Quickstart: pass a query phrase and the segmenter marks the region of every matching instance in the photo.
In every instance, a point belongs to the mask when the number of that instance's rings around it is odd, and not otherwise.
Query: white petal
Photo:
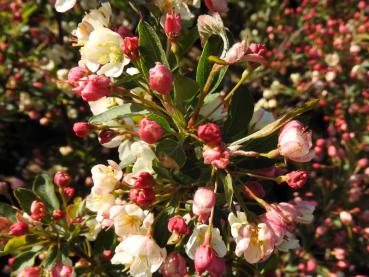
[[[57,0],[55,4],[55,8],[57,12],[63,13],[71,9],[75,6],[76,2],[76,0]]]

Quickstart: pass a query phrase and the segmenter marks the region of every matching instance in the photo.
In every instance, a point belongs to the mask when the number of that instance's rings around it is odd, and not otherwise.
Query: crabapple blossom
[[[154,90],[163,95],[168,95],[172,89],[173,87],[173,81],[172,72],[164,65],[157,61],[155,67],[154,67],[149,70],[149,79],[150,87]]]
[[[184,257],[182,256],[177,252],[171,252],[167,257],[165,261],[160,269],[160,273],[165,277],[183,277],[187,274],[186,261]]]
[[[28,230],[28,224],[24,222],[20,221],[16,223],[15,223],[10,226],[9,234],[13,236],[20,236],[26,234]]]
[[[139,129],[138,133],[141,139],[147,143],[152,144],[153,144],[159,141],[163,135],[164,132],[161,126],[154,120],[147,118],[145,118],[140,121]]]
[[[91,169],[93,184],[92,192],[96,194],[104,195],[110,193],[114,188],[116,186],[120,183],[121,178],[123,177],[123,173],[121,168],[114,161],[108,160],[109,165],[107,166],[100,164],[96,165]]]
[[[198,216],[200,221],[205,222],[208,218],[215,204],[215,194],[211,189],[207,188],[199,188],[195,193],[193,200],[193,204],[192,209],[193,213]]]

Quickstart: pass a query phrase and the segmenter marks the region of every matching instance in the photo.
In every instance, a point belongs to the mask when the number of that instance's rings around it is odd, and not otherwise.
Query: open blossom
[[[232,235],[235,240],[237,244],[236,247],[235,252],[237,256],[244,256],[245,260],[251,264],[260,262],[266,259],[273,253],[275,241],[273,232],[268,226],[268,225],[262,222],[257,224],[251,224],[247,222],[246,216],[243,212],[241,213],[237,213],[237,215],[230,213],[228,218],[231,228]]]
[[[312,132],[306,129],[304,125],[300,122],[295,120],[288,123],[281,129],[278,140],[278,145],[280,154],[291,160],[298,162],[307,162],[311,160],[314,156],[314,150],[312,147]]]
[[[192,234],[189,239],[185,247],[185,249],[186,253],[189,258],[194,259],[196,250],[204,241],[205,237],[208,227],[208,225],[202,224],[201,225],[197,225],[194,229]],[[210,245],[215,251],[218,257],[224,257],[227,253],[227,249],[222,237],[218,228],[213,228],[212,233]]]
[[[55,4],[55,8],[57,12],[63,13],[73,8],[75,5],[77,1],[78,0],[56,0]]]
[[[103,226],[102,225],[97,219],[93,218],[91,219],[90,219],[85,222],[85,226],[86,226],[88,230],[87,232],[82,234],[82,235],[86,237],[88,241],[95,241]]]
[[[109,211],[110,219],[113,220],[115,233],[119,236],[124,237],[131,235],[138,235],[138,234],[142,235],[146,234],[148,230],[153,222],[154,218],[153,219],[153,214],[143,210],[138,206],[134,204],[126,204],[122,205],[118,205],[111,207]]]
[[[173,11],[176,13],[180,14],[180,15],[183,20],[188,20],[194,17],[189,8],[188,5],[193,5],[197,7],[199,7],[200,1],[196,0],[154,0],[153,3],[157,6],[159,7],[163,14],[167,14],[168,12]],[[165,17],[163,17],[161,21],[165,23]]]
[[[269,112],[264,110],[265,109],[258,108],[260,109],[255,109],[251,120],[249,124],[249,128],[250,132],[255,132],[260,130],[267,125],[275,121],[275,118],[272,113]]]
[[[96,165],[91,169],[92,177],[94,185],[92,189],[93,193],[102,195],[110,193],[115,187],[115,186],[119,184],[121,179],[123,175],[122,169],[114,161],[108,160],[109,166],[101,165],[103,164]]]
[[[153,273],[157,271],[166,259],[166,252],[165,248],[160,248],[152,238],[147,236],[141,235],[133,235],[125,239],[116,247],[114,256],[111,261],[112,264],[122,264],[130,268],[129,272],[131,276],[136,277],[142,276],[151,277]]]
[[[87,196],[86,201],[86,207],[90,210],[94,212],[97,212],[101,214],[110,209],[115,203],[115,197],[111,194],[107,194],[99,195],[101,194],[96,194],[92,192],[92,193]]]
[[[266,48],[265,45],[261,44],[252,43],[248,46],[246,41],[244,39],[244,41],[236,43],[229,49],[225,55],[224,60],[226,62],[229,64],[234,64],[240,62],[248,62],[254,64],[265,64],[267,63],[265,57],[266,52]]]

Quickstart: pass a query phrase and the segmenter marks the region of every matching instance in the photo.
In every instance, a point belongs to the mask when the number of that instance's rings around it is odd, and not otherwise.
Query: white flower
[[[146,236],[140,235],[134,235],[129,237],[124,240],[117,246],[115,250],[115,254],[110,262],[113,264],[123,264],[130,267],[130,275],[134,277],[151,277],[153,273],[157,271],[165,260],[166,258],[166,248],[160,248],[152,238]]]
[[[299,240],[291,233],[287,231],[285,235],[286,235],[282,242],[276,247],[281,251],[287,252],[290,250],[296,249],[300,247],[299,242]]]
[[[132,176],[136,177],[142,172],[148,172],[152,174],[154,173],[152,166],[152,161],[156,158],[155,154],[151,148],[150,145],[142,141],[132,142],[128,140],[124,140],[120,145],[118,149],[119,154],[119,158],[121,161],[120,166],[123,168],[129,165],[134,164],[132,170]]]
[[[79,65],[82,66],[84,65],[89,68],[92,72],[96,72],[96,70],[98,74],[103,74],[109,77],[119,77],[122,73],[125,65],[127,65],[130,61],[127,57],[126,58],[120,49],[120,46],[123,39],[119,34],[105,27],[100,27],[93,30],[89,35],[88,40],[85,44],[80,50],[81,54],[81,59]],[[99,69],[100,64],[103,66]]]
[[[197,248],[204,242],[205,234],[208,228],[208,225],[202,224],[195,227],[192,234],[187,243],[185,247],[186,254],[187,254],[189,258],[194,259],[195,253]],[[218,257],[223,257],[227,254],[227,249],[225,244],[221,237],[220,232],[218,228],[213,228],[212,230],[211,245],[217,254]]]
[[[198,17],[198,30],[200,35],[201,43],[203,46],[207,40],[213,35],[218,35],[223,39],[224,45],[224,50],[221,56],[223,58],[224,58],[228,50],[229,46],[229,42],[227,38],[224,24],[219,14],[217,13],[216,13],[211,16],[212,15],[202,15]]]
[[[92,219],[85,222],[87,228],[88,226],[88,232],[83,234],[87,239],[87,240],[92,241],[96,240],[97,236],[100,232],[102,228],[100,223],[95,219]]]
[[[102,195],[96,194],[92,192],[92,193],[87,196],[86,201],[86,207],[90,210],[99,214],[101,214],[110,209],[115,203],[115,197],[111,194],[106,194]]]
[[[340,61],[340,58],[338,54],[336,53],[331,53],[333,54],[329,54],[325,56],[325,61],[329,66],[334,67],[338,65]]]
[[[88,102],[89,105],[92,113],[94,114],[92,115],[97,115],[107,111],[111,108],[117,106],[121,105],[123,104],[123,100],[119,98],[111,97],[103,97],[96,101],[94,101]]]
[[[55,8],[57,12],[63,13],[73,8],[75,5],[77,1],[75,0],[56,0],[55,4]]]
[[[144,235],[152,224],[154,220],[153,214],[143,210],[138,206],[134,204],[127,204],[123,205],[117,205],[110,208],[109,212],[111,221],[113,219],[115,231],[118,236],[124,236],[135,235],[139,234]]]
[[[244,225],[248,223],[246,215],[244,212],[241,212],[237,211],[236,214],[235,214],[231,212],[228,216],[228,220],[231,227],[231,233],[233,238],[237,241],[239,237],[239,229]]]
[[[199,1],[197,0],[190,1],[186,0],[154,0],[154,4],[164,13],[162,14],[166,14],[172,10],[176,13],[180,14],[182,19],[184,20],[188,20],[193,18],[194,16],[191,12],[187,4],[191,4],[197,7],[199,7]],[[165,17],[161,18],[162,23],[164,21],[165,23]]]
[[[108,160],[109,166],[101,165],[103,164],[95,165],[91,170],[93,183],[94,183],[92,190],[93,193],[102,195],[107,194],[113,191],[115,186],[118,185],[123,175],[122,169],[120,168],[118,164],[113,161]]]

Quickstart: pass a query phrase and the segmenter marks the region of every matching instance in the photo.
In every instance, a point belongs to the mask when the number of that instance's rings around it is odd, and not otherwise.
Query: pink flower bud
[[[75,122],[73,126],[73,130],[76,136],[82,138],[86,138],[89,134],[93,127],[92,125],[86,122]]]
[[[186,263],[186,262],[185,258],[178,253],[176,252],[171,252],[167,257],[165,261],[160,270],[160,273],[165,277],[183,277],[187,274]]]
[[[185,235],[189,233],[189,229],[187,224],[183,217],[182,217],[178,215],[173,217],[168,221],[168,230],[172,233],[174,232],[180,235]]]
[[[65,214],[62,210],[58,209],[59,210],[54,210],[53,213],[53,219],[57,221],[63,218]]]
[[[110,91],[110,86],[111,82],[109,78],[103,75],[90,75],[87,79],[84,87],[81,93],[83,100],[88,101],[96,101],[103,97],[108,95]]]
[[[352,224],[353,221],[352,216],[349,212],[345,211],[341,211],[339,215],[341,221],[344,225],[348,225]]]
[[[75,189],[71,187],[65,187],[64,190],[65,195],[69,198],[72,198],[75,192]]]
[[[129,191],[129,195],[131,200],[132,201],[141,207],[146,207],[152,204],[155,199],[155,194],[153,190],[154,189],[138,189],[134,188]]]
[[[221,169],[226,169],[230,162],[230,150],[227,148],[221,145],[222,146],[217,146],[212,148],[207,146],[204,147],[203,156],[205,165],[206,164],[210,164],[215,167]]]
[[[17,257],[10,257],[8,260],[8,264],[11,268],[12,267],[16,258]]]
[[[251,43],[248,48],[245,55],[244,59],[252,64],[256,63],[257,64],[266,64],[266,62],[265,58],[267,50],[265,45],[263,44]]]
[[[121,25],[120,25],[113,28],[112,29],[113,31],[119,34],[122,38],[130,37],[134,36],[133,35],[130,29],[125,26]]]
[[[221,258],[216,256],[215,258],[209,267],[208,270],[210,277],[220,277],[225,275],[226,271],[226,266],[224,258]]]
[[[145,118],[141,120],[138,133],[141,139],[147,143],[152,144],[153,144],[159,141],[163,135],[163,130],[161,126],[157,122],[153,120],[148,118]]]
[[[199,275],[200,275],[208,270],[213,261],[216,257],[216,253],[215,252],[210,245],[204,244],[201,245],[201,246],[197,248],[195,254],[194,259],[194,263],[196,271]]]
[[[149,71],[150,78],[149,79],[150,87],[155,90],[159,93],[163,95],[167,95],[172,89],[173,85],[173,81],[172,72],[165,66],[159,62],[157,62],[155,67],[151,68]]]
[[[307,130],[301,122],[295,120],[286,124],[281,130],[279,135],[278,142],[279,150],[280,154],[291,160],[298,162],[307,162],[311,160],[314,156],[314,149],[312,149],[312,132]]]
[[[294,189],[299,189],[304,186],[307,181],[309,176],[309,172],[302,170],[296,170],[298,171],[293,171],[287,174],[287,185]]]
[[[17,274],[17,277],[39,277],[41,276],[39,268],[35,267],[30,267],[32,268],[27,268],[23,270]]]
[[[334,248],[332,252],[332,253],[338,261],[339,260],[344,260],[346,257],[346,250],[342,248],[336,247],[338,248]]]
[[[87,77],[89,74],[90,73],[88,69],[84,68],[85,67],[77,66],[79,67],[75,67],[70,70],[68,76],[68,84],[74,87],[78,86],[81,79]]]
[[[206,123],[208,124],[201,125],[198,127],[197,132],[197,136],[202,140],[209,144],[217,145],[221,143],[222,138],[221,136],[221,132],[219,126],[213,123]]]
[[[205,0],[205,4],[210,11],[216,13],[224,13],[228,11],[228,7],[227,2],[226,0]]]
[[[361,158],[357,163],[357,167],[362,168],[363,168],[367,167],[369,163],[369,159],[367,158]]]
[[[125,37],[122,42],[121,47],[121,48],[123,52],[127,57],[133,61],[137,60],[137,59],[139,56],[139,38],[137,37]]]
[[[117,132],[113,130],[109,130],[109,129],[107,130],[103,130],[100,132],[98,137],[99,139],[100,144],[104,144],[108,143],[114,138],[117,136]]]
[[[315,260],[313,259],[309,259],[306,264],[306,271],[309,272],[315,272],[317,267],[317,264]]]
[[[9,234],[13,236],[21,236],[28,232],[28,227],[27,223],[21,221],[16,223],[15,223],[10,226]]]
[[[167,36],[170,41],[175,42],[179,37],[180,33],[182,29],[181,15],[177,13],[171,12],[167,14],[165,23],[164,28],[165,32]]]
[[[55,266],[54,266],[51,271],[51,277],[71,277],[73,273],[73,268],[71,265],[63,264],[59,264]]]
[[[62,187],[64,187],[69,186],[72,180],[71,176],[67,173],[62,171],[58,171],[54,176],[54,182],[57,186]]]
[[[146,172],[141,172],[139,176],[135,181],[134,186],[134,188],[139,189],[149,189],[153,187],[154,181],[153,177],[150,173]]]
[[[109,250],[104,250],[103,253],[103,257],[105,261],[110,261],[113,255],[113,251]]]
[[[211,189],[202,187],[197,190],[194,196],[192,209],[194,214],[198,216],[200,221],[205,222],[208,218],[210,215],[210,213],[215,204],[215,194]]]
[[[31,213],[31,218],[37,221],[38,221],[46,215],[46,213],[45,204],[42,202],[35,200],[34,200],[31,205],[31,209],[30,207]]]

